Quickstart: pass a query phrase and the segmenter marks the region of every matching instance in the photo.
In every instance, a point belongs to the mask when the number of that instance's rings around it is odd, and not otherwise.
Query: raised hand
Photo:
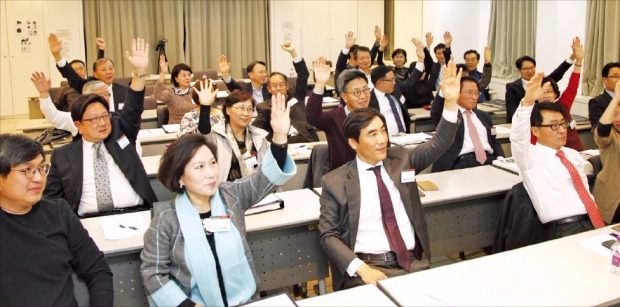
[[[444,38],[444,42],[446,46],[446,48],[450,48],[451,47],[452,39],[451,33],[448,31],[446,31],[443,36]]]
[[[548,90],[551,86],[549,82],[548,82],[541,86],[542,79],[544,78],[544,72],[539,72],[531,78],[526,84],[525,89],[525,95],[521,102],[522,106],[529,106],[534,104],[536,100],[540,99],[543,96],[544,92]]]
[[[284,96],[280,92],[276,95],[272,96],[271,103],[271,115],[270,124],[272,128],[273,132],[273,136],[272,140],[274,144],[279,144],[281,145],[287,143],[287,138],[290,127],[290,107],[288,106]]]
[[[350,49],[355,43],[356,39],[354,33],[351,31],[347,31],[349,32],[345,33],[345,47],[343,48]]]
[[[443,79],[440,83],[440,87],[445,100],[444,108],[453,111],[457,111],[457,105],[456,103],[460,95],[460,82],[462,74],[462,70],[457,70],[456,62],[452,56],[446,67],[444,67],[443,74]]]
[[[572,48],[572,58],[574,55],[575,60],[575,64],[580,65],[584,57],[584,54],[583,45],[582,45],[579,37],[575,37],[572,42],[571,48]]]
[[[103,38],[96,38],[96,43],[98,47],[98,49],[103,50],[105,50],[105,42]]]
[[[320,90],[316,87],[320,85],[320,89],[324,88],[326,84],[330,77],[331,71],[330,73],[330,68],[326,63],[326,58],[322,56],[313,62],[313,67],[315,83],[315,89]]]
[[[434,38],[431,32],[427,32],[425,36],[426,40],[426,48],[430,50],[433,42]]]
[[[484,58],[485,64],[490,63],[491,61],[491,50],[489,46],[485,46],[484,53]]]
[[[161,54],[159,60],[160,72],[161,74],[165,74],[168,73],[169,64],[168,63],[166,60],[165,55]]]
[[[376,25],[374,28],[374,33],[376,40],[375,42],[380,42],[381,38],[381,29],[380,27]]]
[[[131,52],[127,51],[125,53],[127,60],[131,63],[138,74],[142,74],[146,72],[148,66],[149,44],[145,43],[144,39],[138,38],[133,38],[132,41],[132,48]]]
[[[199,99],[199,103],[202,105],[209,106],[213,104],[216,100],[217,92],[213,90],[212,81],[208,79],[204,79],[197,82],[201,85],[199,87],[195,86],[193,89],[195,90],[197,94]],[[207,85],[205,88],[205,83]]]
[[[61,55],[62,47],[62,41],[58,39],[58,37],[53,33],[51,33],[48,37],[48,46],[49,44],[50,51],[54,57],[56,62],[61,60],[62,59]]]
[[[416,38],[412,38],[411,42],[415,45],[416,49],[416,53],[418,57],[418,61],[423,62],[424,58],[425,58],[424,49],[425,47],[420,40]]]
[[[229,73],[231,66],[230,62],[228,60],[226,55],[223,54],[219,56],[217,60],[218,61],[219,71],[222,77],[223,78],[227,78],[229,75]]]
[[[287,40],[281,44],[282,49],[287,52],[294,58],[298,57],[297,56],[297,53],[295,47],[291,41]]]
[[[379,49],[380,51],[384,51],[389,41],[387,35],[384,34],[381,38],[380,43],[380,47]]]
[[[45,77],[44,73],[42,72],[36,72],[36,71],[32,73],[30,80],[32,81],[40,95],[40,98],[45,98],[49,96],[49,91],[51,87],[51,80]]]

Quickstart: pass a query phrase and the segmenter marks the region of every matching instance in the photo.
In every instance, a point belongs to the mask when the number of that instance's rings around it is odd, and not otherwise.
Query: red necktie
[[[568,170],[571,176],[571,179],[579,196],[581,200],[584,204],[590,219],[595,228],[605,227],[605,225],[599,211],[597,206],[585,187],[577,170],[573,164],[567,159],[563,151],[558,150],[556,154],[559,158],[562,163]]]
[[[399,265],[406,270],[409,270],[411,262],[409,254],[404,241],[401,235],[396,219],[390,195],[388,190],[382,179],[381,172],[381,164],[369,169],[372,170],[376,176],[381,208],[383,227],[390,245],[391,250],[395,252],[396,254]]]
[[[475,156],[477,161],[481,164],[485,163],[487,159],[486,153],[483,146],[477,130],[471,118],[471,110],[466,110],[467,123],[469,132],[470,138],[474,147]]]

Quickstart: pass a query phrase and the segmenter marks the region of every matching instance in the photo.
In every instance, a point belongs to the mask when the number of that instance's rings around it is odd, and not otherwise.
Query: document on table
[[[602,255],[606,257],[610,257],[611,253],[610,249],[603,246],[602,243],[603,242],[614,239],[614,237],[609,234],[600,235],[584,239],[577,242],[580,245],[590,250]],[[617,235],[619,233],[613,232]]]
[[[293,307],[298,306],[290,296],[285,293],[280,294],[253,301],[247,304],[241,305],[243,306],[264,307],[269,307],[273,306],[278,307]]]
[[[154,129],[143,129],[139,130],[138,135],[138,139],[151,137],[156,136],[161,136],[166,134],[166,132],[161,128],[156,128]]]
[[[520,174],[520,171],[516,163],[513,158],[507,158],[499,157],[491,163],[493,164],[493,165],[501,168],[507,170],[516,174]]]
[[[496,130],[496,134],[505,134],[509,135],[511,131],[511,128],[506,127],[498,125],[496,126],[494,126]]]
[[[103,230],[105,239],[108,240],[118,240],[136,236],[142,236],[148,227],[148,225],[145,221],[142,215],[142,212],[137,212],[133,213],[129,213],[113,215],[99,218],[99,223]]]
[[[180,124],[168,124],[166,125],[162,125],[162,127],[166,133],[179,133],[180,129]]]
[[[390,142],[395,143],[393,144],[403,145],[418,144],[426,142],[427,140],[431,138],[431,136],[430,135],[423,132],[419,132],[421,133],[414,133],[410,134],[402,133],[397,133],[390,136]]]
[[[251,207],[250,209],[246,210],[245,215],[251,215],[274,210],[283,209],[284,207],[284,201],[274,194],[273,193],[268,195],[262,200],[256,204]]]

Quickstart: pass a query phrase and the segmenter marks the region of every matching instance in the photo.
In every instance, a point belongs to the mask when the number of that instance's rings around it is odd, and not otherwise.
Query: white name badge
[[[570,121],[569,126],[571,129],[575,129],[577,126],[577,124],[575,120],[574,119]]]
[[[130,143],[128,139],[125,135],[122,135],[117,141],[117,142],[121,148],[122,149],[124,149],[127,145],[131,144]]]
[[[494,136],[497,134],[496,131],[496,127],[492,127],[491,130],[491,135]]]
[[[298,103],[298,100],[295,98],[290,99],[287,103],[287,106],[290,107],[291,107]]]
[[[230,223],[230,218],[227,216],[223,217],[217,216],[218,217],[213,217],[206,219],[203,220],[203,226],[206,231],[209,232],[213,233],[218,232],[223,232],[230,231],[231,228]]]
[[[250,157],[245,159],[244,162],[245,162],[247,167],[250,168],[255,168],[258,163],[257,160],[256,156],[252,156]]]
[[[414,182],[416,181],[415,176],[415,170],[413,169],[409,169],[411,170],[403,170],[401,174],[401,183],[405,183]]]

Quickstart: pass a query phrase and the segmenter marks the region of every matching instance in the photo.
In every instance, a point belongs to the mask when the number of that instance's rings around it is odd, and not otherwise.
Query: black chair
[[[310,188],[321,187],[321,177],[329,171],[328,150],[328,144],[316,144],[312,149],[308,165],[306,174],[303,185],[303,188]]]
[[[593,156],[587,159],[591,164],[593,168],[593,175],[588,175],[587,177],[590,190],[592,193],[597,176],[600,171],[601,171],[603,167],[602,162],[600,156],[596,155],[598,156]]]
[[[163,105],[159,105],[161,106],[157,106],[157,127],[160,128],[164,125],[168,124],[169,120],[169,112],[167,106]]]

